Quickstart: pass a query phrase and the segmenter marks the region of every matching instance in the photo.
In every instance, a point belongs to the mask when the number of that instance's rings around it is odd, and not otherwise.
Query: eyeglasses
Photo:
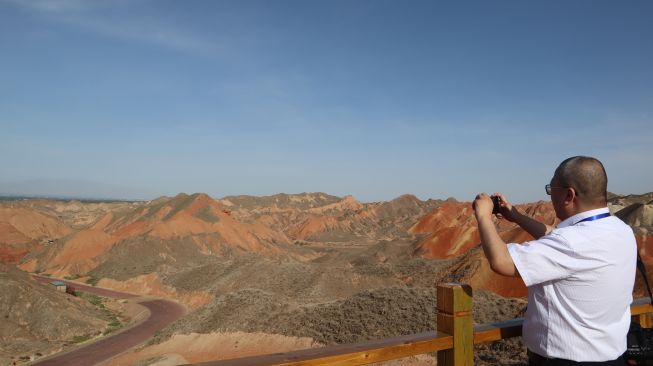
[[[570,188],[568,187],[563,187],[555,186],[551,186],[551,184],[546,184],[545,186],[545,190],[547,195],[551,195],[552,188]]]

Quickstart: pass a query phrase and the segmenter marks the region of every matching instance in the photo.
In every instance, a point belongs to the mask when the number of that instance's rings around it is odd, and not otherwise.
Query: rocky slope
[[[0,263],[6,263],[15,264],[19,262],[28,254],[39,250],[49,243],[49,241],[57,241],[73,232],[71,228],[56,218],[27,207],[7,204],[3,204],[0,208]]]
[[[231,210],[240,210],[244,212],[269,212],[273,210],[294,209],[304,210],[312,208],[326,206],[341,201],[341,198],[323,193],[319,192],[315,193],[285,194],[284,193],[268,196],[249,196],[245,195],[233,196],[226,196],[219,200],[219,203]]]
[[[467,202],[460,202],[450,199],[422,218],[410,228],[409,232],[423,236],[416,244],[415,251],[429,258],[453,258],[465,253],[475,246],[479,244],[480,240],[476,221],[471,203]],[[550,224],[556,223],[555,213],[550,203],[541,201],[517,206],[520,211],[540,221]],[[504,220],[497,220],[499,232],[505,242],[522,242],[532,238],[516,225]]]
[[[319,193],[295,195],[280,195],[256,198],[239,196],[222,199],[221,203],[229,204],[233,209],[232,214],[242,220],[249,222],[258,222],[284,232],[288,237],[301,242],[341,242],[390,240],[406,236],[406,229],[420,217],[442,202],[438,200],[422,201],[412,195],[404,195],[388,202],[370,203],[361,203],[351,196],[340,198]]]
[[[44,271],[58,276],[73,275],[83,275],[107,263],[115,263],[115,267],[110,272],[124,277],[136,274],[146,274],[163,265],[182,267],[192,265],[206,256],[222,255],[228,252],[254,252],[266,256],[290,256],[301,257],[301,250],[292,245],[286,235],[259,223],[246,223],[235,219],[216,201],[204,194],[185,195],[181,194],[173,198],[161,198],[125,211],[110,211],[86,228],[76,231],[39,253],[32,255],[21,264],[22,269],[30,271]],[[130,267],[136,267],[135,273]]]
[[[636,203],[645,204],[653,204],[653,192],[641,194],[620,195],[614,194],[610,195],[608,201],[611,206],[618,206],[617,211],[621,208],[629,206]]]
[[[473,288],[486,289],[502,296],[515,297],[525,297],[528,291],[520,279],[503,277],[496,274],[491,270],[488,263],[479,246],[480,238],[471,203],[467,202],[460,202],[450,199],[435,209],[412,226],[409,231],[420,236],[413,247],[416,253],[426,258],[441,259],[455,259],[453,265],[445,269],[441,276],[448,281],[465,282],[471,284]],[[520,211],[545,223],[552,224],[556,222],[555,214],[550,203],[539,202],[517,206]],[[504,220],[497,220],[498,231],[503,240],[508,243],[515,242],[519,243],[533,239],[530,235],[516,225]]]
[[[254,256],[234,258],[228,262],[217,262],[168,276],[164,281],[172,286],[189,290],[210,292],[215,296],[213,300],[164,330],[153,343],[165,342],[183,334],[198,333],[203,334],[240,332],[274,334],[297,337],[309,337],[322,344],[357,342],[364,340],[408,334],[435,329],[435,285],[449,279],[447,270],[458,263],[454,261],[427,259],[411,255],[411,242],[384,242],[368,247],[358,247],[348,250],[332,249],[318,259],[304,263],[266,259]],[[477,290],[475,294],[475,320],[479,323],[513,318],[521,314],[525,304],[522,299],[506,299],[483,290]],[[522,358],[520,345],[513,345],[512,352]],[[492,359],[492,352],[479,353]]]
[[[87,228],[101,217],[110,212],[126,212],[142,203],[138,202],[91,202],[69,201],[37,199],[23,199],[12,201],[6,200],[0,203],[0,262],[15,264],[21,262],[27,254],[43,252],[48,247],[66,240],[68,236]]]
[[[97,334],[106,328],[108,322],[106,314],[102,312],[85,300],[68,294],[56,291],[31,279],[28,275],[9,266],[0,264],[0,313],[3,317],[2,324],[0,328],[0,364],[9,364],[22,356],[28,356],[38,352],[43,356],[63,348],[67,344],[73,344],[76,337],[80,337]]]

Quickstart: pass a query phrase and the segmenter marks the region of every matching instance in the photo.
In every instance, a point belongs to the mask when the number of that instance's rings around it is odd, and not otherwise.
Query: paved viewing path
[[[121,353],[145,341],[154,336],[155,332],[173,322],[185,314],[186,310],[183,306],[172,301],[160,299],[145,299],[137,303],[149,309],[150,317],[132,327],[121,331],[113,335],[88,344],[79,348],[58,355],[52,356],[47,359],[33,363],[32,366],[52,366],[56,365],[77,366],[88,366],[97,364]],[[72,282],[64,281],[77,290],[94,294],[100,296],[121,299],[138,298],[140,296]],[[33,276],[38,282],[47,283],[57,280],[53,278]]]

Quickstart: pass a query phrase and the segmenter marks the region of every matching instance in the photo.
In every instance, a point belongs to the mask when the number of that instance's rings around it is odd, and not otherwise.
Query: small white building
[[[61,281],[53,281],[49,283],[54,286],[57,292],[58,291],[63,292],[67,292],[67,286],[65,282]]]

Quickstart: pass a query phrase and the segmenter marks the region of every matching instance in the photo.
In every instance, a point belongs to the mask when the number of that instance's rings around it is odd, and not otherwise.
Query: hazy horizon
[[[215,199],[241,195],[259,197],[280,194],[296,195],[303,194],[322,193],[342,197],[350,195],[359,201],[365,203],[389,201],[406,194],[415,196],[422,201],[426,201],[430,199],[441,200],[452,198],[462,202],[470,202],[475,197],[461,198],[450,196],[439,196],[423,197],[410,192],[405,192],[393,197],[379,200],[364,200],[352,194],[335,194],[331,192],[317,191],[275,192],[268,194],[257,194],[237,193],[222,195],[215,195],[208,192],[200,192],[182,191],[174,193],[151,196],[144,194],[140,195],[136,193],[130,194],[114,194],[116,186],[102,184],[97,182],[62,180],[55,181],[41,180],[34,181],[10,183],[0,182],[0,197],[37,198],[72,200],[78,199],[87,200],[148,201],[163,197],[173,197],[179,194],[207,194]],[[626,196],[644,194],[653,191],[633,192],[613,192],[609,190],[610,193]],[[531,203],[539,200],[526,201],[512,200],[513,203]],[[548,201],[547,197],[540,200]],[[490,194],[494,192],[485,192]]]
[[[423,1],[207,1],[187,2],[140,0],[97,2],[78,0],[0,0],[0,132],[0,187],[27,185],[39,191],[133,199],[199,192],[216,197],[238,194],[262,196],[278,193],[321,192],[341,196],[350,194],[363,202],[386,201],[408,192],[422,199],[451,197],[468,202],[479,192],[504,192],[514,203],[547,200],[544,189],[559,162],[573,155],[592,155],[603,161],[609,176],[609,191],[626,195],[653,191],[653,41],[653,1],[616,1],[523,3],[519,1],[458,3]],[[66,181],[92,184],[59,184]]]

